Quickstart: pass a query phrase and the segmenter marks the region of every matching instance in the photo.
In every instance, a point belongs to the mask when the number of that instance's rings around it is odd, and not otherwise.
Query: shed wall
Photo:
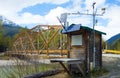
[[[69,57],[72,58],[78,58],[83,60],[83,67],[85,68],[83,68],[85,72],[90,70],[90,63],[93,63],[93,33],[89,31],[85,30],[82,29],[82,30],[75,32],[74,32],[69,35],[70,37],[69,36],[70,40],[70,46],[69,44],[70,48],[70,50],[69,54],[70,52]],[[101,34],[97,33],[95,33],[95,45],[96,49],[95,56],[95,66],[98,67],[102,66],[102,52],[101,43],[102,41]],[[82,45],[76,46],[72,46],[72,44],[71,46],[72,42],[71,38],[72,40],[71,36],[74,35],[82,35]],[[74,67],[76,66],[71,65],[70,67],[72,71],[76,70],[78,69]]]

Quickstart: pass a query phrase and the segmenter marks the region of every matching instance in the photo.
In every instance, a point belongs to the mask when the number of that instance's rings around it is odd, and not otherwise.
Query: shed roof
[[[71,33],[77,31],[81,30],[79,29],[84,29],[89,31],[92,32],[93,30],[93,29],[86,26],[82,26],[81,24],[71,24],[70,26],[66,27],[64,27],[66,28],[62,30],[62,33],[65,34]],[[94,31],[97,32],[97,33],[106,35],[106,33],[96,30]]]

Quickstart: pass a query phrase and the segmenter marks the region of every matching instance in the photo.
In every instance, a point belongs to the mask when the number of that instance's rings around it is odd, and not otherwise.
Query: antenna
[[[58,20],[62,26],[65,30],[66,31],[68,31],[64,28],[66,27],[64,26],[58,16],[57,18]]]

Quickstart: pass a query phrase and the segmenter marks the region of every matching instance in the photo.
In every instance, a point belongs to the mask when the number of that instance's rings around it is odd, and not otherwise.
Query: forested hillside
[[[0,52],[3,52],[7,50],[8,48],[11,49],[12,44],[14,36],[20,32],[23,28],[9,20],[8,20],[4,17],[0,16]]]
[[[109,39],[108,39],[107,43],[108,47],[108,49],[115,50],[120,50],[120,33],[114,36]]]

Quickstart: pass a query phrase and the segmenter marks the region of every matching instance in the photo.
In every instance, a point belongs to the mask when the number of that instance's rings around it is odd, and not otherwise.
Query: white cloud
[[[37,15],[33,15],[30,13],[24,13],[19,17],[18,15],[18,18],[14,18],[17,20],[13,20],[17,23],[20,24],[29,24],[32,23],[30,24],[35,23],[43,23],[45,21],[43,16]]]
[[[72,3],[74,4],[72,4],[66,8],[69,12],[73,12],[82,11],[84,9],[80,7],[82,6],[81,5],[83,4],[83,1],[81,0],[72,0]]]
[[[57,7],[57,8],[51,10],[45,17],[46,22],[49,24],[60,24],[57,18],[57,15],[59,17],[61,13],[67,12],[67,10],[65,10],[65,9],[61,7]]]
[[[85,0],[85,7],[86,5],[85,9],[86,9],[90,12],[88,13],[92,13],[93,9],[93,8],[92,4],[93,6],[94,1],[96,4],[94,5],[95,7],[95,11],[97,8],[97,13],[102,13],[101,10],[103,8],[106,6],[105,3],[106,0]]]
[[[71,24],[73,23],[76,24],[83,24],[81,25],[86,26],[90,25],[91,23],[91,18],[86,17],[88,16],[82,16],[78,15],[74,16],[76,15],[72,16],[73,17],[69,16],[68,20],[70,25]],[[89,26],[89,27],[90,27],[91,26]]]
[[[54,4],[59,4],[57,5],[62,4],[67,2],[70,0],[28,0],[30,1],[26,0],[11,0],[13,1],[9,0],[1,0],[0,3],[0,15],[2,15],[6,17],[11,20],[16,22],[15,19],[16,21],[18,17],[18,20],[21,20],[19,19],[23,17],[20,17],[22,15],[18,15],[18,11],[19,13],[23,8],[27,8],[27,7],[36,5],[37,4],[47,3]],[[36,18],[36,14],[35,16],[33,15],[32,14],[33,18]],[[37,19],[41,17],[42,16],[38,16],[38,18]],[[24,15],[23,13],[22,16]],[[26,19],[28,19],[27,17]],[[22,21],[21,23],[23,23]]]
[[[0,5],[0,14],[3,15],[9,19],[19,24],[33,24],[37,23],[42,24],[60,24],[57,19],[56,16],[60,16],[61,13],[66,12],[78,12],[76,11],[84,12],[88,9],[92,11],[92,4],[94,1],[96,2],[96,6],[98,9],[103,7],[106,6],[107,8],[106,14],[102,17],[99,17],[104,19],[109,21],[108,22],[106,25],[107,26],[99,26],[99,23],[97,27],[96,25],[96,29],[100,30],[107,33],[108,34],[104,37],[107,39],[114,35],[118,33],[120,33],[119,19],[120,17],[119,12],[120,14],[120,6],[114,5],[110,5],[110,3],[108,4],[105,3],[106,0],[85,0],[86,1],[82,0],[71,0],[69,1],[72,1],[72,4],[67,6],[66,8],[63,8],[59,6],[59,7],[52,9],[51,10],[48,14],[44,16],[38,15],[34,15],[31,13],[23,13],[20,15],[17,13],[19,12],[24,8],[26,8],[30,6],[33,6],[37,4],[48,3],[60,5],[61,4],[68,2],[69,0],[29,0],[30,1],[24,0],[1,0]],[[72,19],[69,15],[70,19],[67,20],[71,23],[82,23],[80,24],[85,25],[87,26],[92,25],[92,19],[91,17],[83,16],[73,16]],[[103,23],[105,22],[100,22]]]
[[[27,12],[22,14],[23,15],[17,16],[15,16],[17,17],[13,19],[16,23],[21,24],[33,24],[37,23],[42,24],[60,24],[57,18],[57,15],[59,17],[61,13],[63,13],[67,11],[65,9],[61,7],[56,7],[58,8],[53,9],[46,15],[45,16],[35,15],[32,14]]]
[[[97,8],[103,6],[104,5],[106,0],[86,0],[85,3],[85,4],[87,8],[92,7],[92,5],[95,1],[96,4],[95,5]]]
[[[62,4],[68,2],[70,0],[44,0],[42,1],[46,1],[46,3],[58,4]]]
[[[56,7],[58,8],[53,9],[46,15],[45,16],[35,15],[32,14],[27,12],[22,14],[18,16],[16,14],[16,18],[13,19],[13,21],[14,21],[18,24],[29,24],[27,25],[32,24],[60,24],[57,18],[57,15],[59,17],[61,13],[63,13],[67,11],[66,9],[65,11],[65,9],[61,7]]]
[[[28,0],[30,1],[24,0],[11,0],[13,1],[9,0],[2,0],[0,3],[0,9],[4,8],[6,8],[2,11],[9,10],[10,13],[12,11],[17,12],[23,9],[24,8],[38,4],[46,3],[55,4],[62,4],[67,2],[70,0]]]
[[[120,33],[120,24],[119,26],[120,22],[119,20],[120,16],[120,13],[119,15],[120,11],[119,8],[120,10],[120,6],[112,5],[114,6],[109,6],[109,7],[105,15],[104,14],[104,19],[110,20],[109,21],[107,25],[108,26],[97,26],[96,28],[103,31],[107,33],[106,37],[104,38],[108,39],[112,36],[116,35],[116,34]]]

